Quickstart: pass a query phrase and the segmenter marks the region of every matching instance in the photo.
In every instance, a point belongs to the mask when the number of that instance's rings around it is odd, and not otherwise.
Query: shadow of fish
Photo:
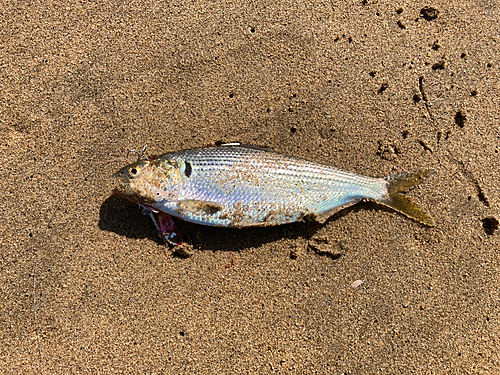
[[[113,194],[139,204],[155,212],[162,212],[187,221],[209,226],[230,227],[270,226],[311,219],[321,223],[338,211],[362,200],[372,200],[395,210],[427,226],[433,226],[433,220],[407,197],[401,194],[418,184],[430,174],[429,170],[400,174],[383,178],[366,177],[347,172],[325,165],[285,155],[258,147],[234,144],[215,147],[197,148],[172,152],[130,164],[114,174],[120,182]]]

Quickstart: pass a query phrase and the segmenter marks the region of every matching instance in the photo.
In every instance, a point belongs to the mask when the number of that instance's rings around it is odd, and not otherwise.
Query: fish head
[[[171,201],[175,201],[178,197],[180,193],[182,181],[178,163],[173,160],[154,159],[140,160],[124,167],[118,171],[113,175],[119,182],[117,187],[112,191],[113,195],[127,199],[134,203],[153,206],[160,202]]]

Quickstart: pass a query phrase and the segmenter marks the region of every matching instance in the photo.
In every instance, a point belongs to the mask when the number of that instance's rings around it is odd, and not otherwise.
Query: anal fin
[[[361,198],[357,198],[350,201],[348,202],[332,208],[326,211],[319,213],[307,215],[306,216],[321,224],[323,224],[329,218],[336,213],[357,203],[361,201],[363,199]]]

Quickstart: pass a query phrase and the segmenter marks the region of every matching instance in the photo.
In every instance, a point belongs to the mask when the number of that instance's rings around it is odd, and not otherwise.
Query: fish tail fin
[[[410,218],[430,227],[434,226],[433,219],[414,203],[412,202],[410,198],[402,194],[420,183],[432,173],[431,169],[408,173],[403,173],[396,175],[390,176],[386,178],[387,183],[387,195],[378,201],[378,202],[395,210]]]

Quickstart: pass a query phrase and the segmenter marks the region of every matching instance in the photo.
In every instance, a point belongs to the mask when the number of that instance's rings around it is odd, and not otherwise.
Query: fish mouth
[[[130,189],[126,189],[130,186],[129,185],[120,173],[120,171],[116,172],[111,176],[118,182],[118,183],[112,191],[112,195],[120,196]]]
[[[114,174],[113,176],[118,178],[118,183],[116,187],[111,191],[111,194],[120,198],[126,199],[134,203],[148,205],[153,205],[157,201],[148,195],[144,195],[140,189],[132,183],[118,174]]]
[[[129,190],[125,187],[125,184],[120,184],[120,185],[114,188],[111,192],[111,194],[118,197],[127,199],[133,202],[136,202],[136,199],[134,199],[135,194]]]
[[[137,194],[129,183],[123,179],[124,178],[117,173],[112,176],[119,180],[118,183],[112,191],[111,194],[118,197],[126,199],[134,203],[140,203],[140,200]]]

